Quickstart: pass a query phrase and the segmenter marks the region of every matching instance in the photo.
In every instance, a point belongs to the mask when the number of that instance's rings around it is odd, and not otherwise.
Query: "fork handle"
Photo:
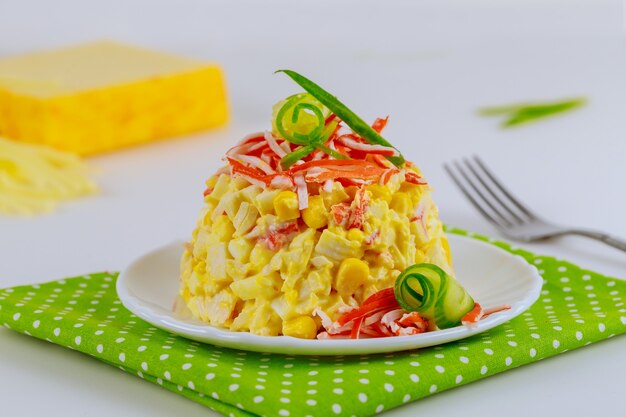
[[[582,236],[594,239],[602,242],[608,245],[626,252],[626,241],[616,238],[605,233],[598,232],[578,229],[570,230],[565,234],[570,234]]]

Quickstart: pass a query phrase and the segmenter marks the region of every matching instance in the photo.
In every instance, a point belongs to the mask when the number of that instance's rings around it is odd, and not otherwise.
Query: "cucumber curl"
[[[415,311],[427,319],[434,322],[438,328],[443,329],[458,326],[461,322],[462,317],[474,308],[474,300],[460,284],[457,280],[449,275],[442,269],[436,265],[427,263],[413,265],[407,268],[397,277],[394,288],[394,294],[400,306],[405,310],[410,312]]]

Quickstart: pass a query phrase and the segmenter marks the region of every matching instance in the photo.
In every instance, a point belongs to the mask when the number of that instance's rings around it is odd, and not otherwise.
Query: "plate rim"
[[[116,284],[117,294],[124,307],[143,320],[158,328],[198,342],[239,350],[272,353],[299,355],[330,356],[386,353],[423,348],[451,342],[466,338],[494,328],[520,315],[534,304],[540,296],[543,283],[543,279],[534,265],[528,262],[522,257],[490,243],[472,237],[450,233],[448,239],[470,242],[498,252],[513,262],[524,265],[534,280],[529,290],[516,302],[511,304],[511,309],[489,317],[472,326],[462,326],[404,337],[361,339],[334,339],[321,341],[317,340],[300,339],[288,336],[263,336],[245,332],[235,332],[202,323],[195,324],[178,319],[170,314],[164,314],[154,310],[147,301],[135,296],[126,285],[133,268],[137,268],[141,263],[163,251],[171,250],[176,246],[182,247],[183,240],[176,240],[149,251],[131,261],[119,274]]]

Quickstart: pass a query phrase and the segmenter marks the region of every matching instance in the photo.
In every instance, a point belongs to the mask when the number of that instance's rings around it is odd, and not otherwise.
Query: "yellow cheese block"
[[[96,153],[222,125],[228,120],[228,109],[223,75],[219,65],[112,42],[103,41],[62,49],[0,59],[0,135],[29,142],[43,144],[84,155]]]

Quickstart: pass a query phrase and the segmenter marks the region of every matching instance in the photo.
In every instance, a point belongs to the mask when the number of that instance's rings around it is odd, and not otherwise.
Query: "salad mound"
[[[225,157],[226,165],[206,181],[203,207],[181,261],[181,295],[194,317],[215,326],[267,336],[288,335],[302,338],[371,337],[416,334],[430,329],[457,326],[469,312],[479,317],[478,306],[455,280],[448,243],[431,196],[431,189],[416,166],[409,162],[380,135],[389,119],[378,119],[370,126],[320,87],[296,73],[287,74],[308,91],[292,96],[274,105],[272,130],[249,135],[228,151]]]

